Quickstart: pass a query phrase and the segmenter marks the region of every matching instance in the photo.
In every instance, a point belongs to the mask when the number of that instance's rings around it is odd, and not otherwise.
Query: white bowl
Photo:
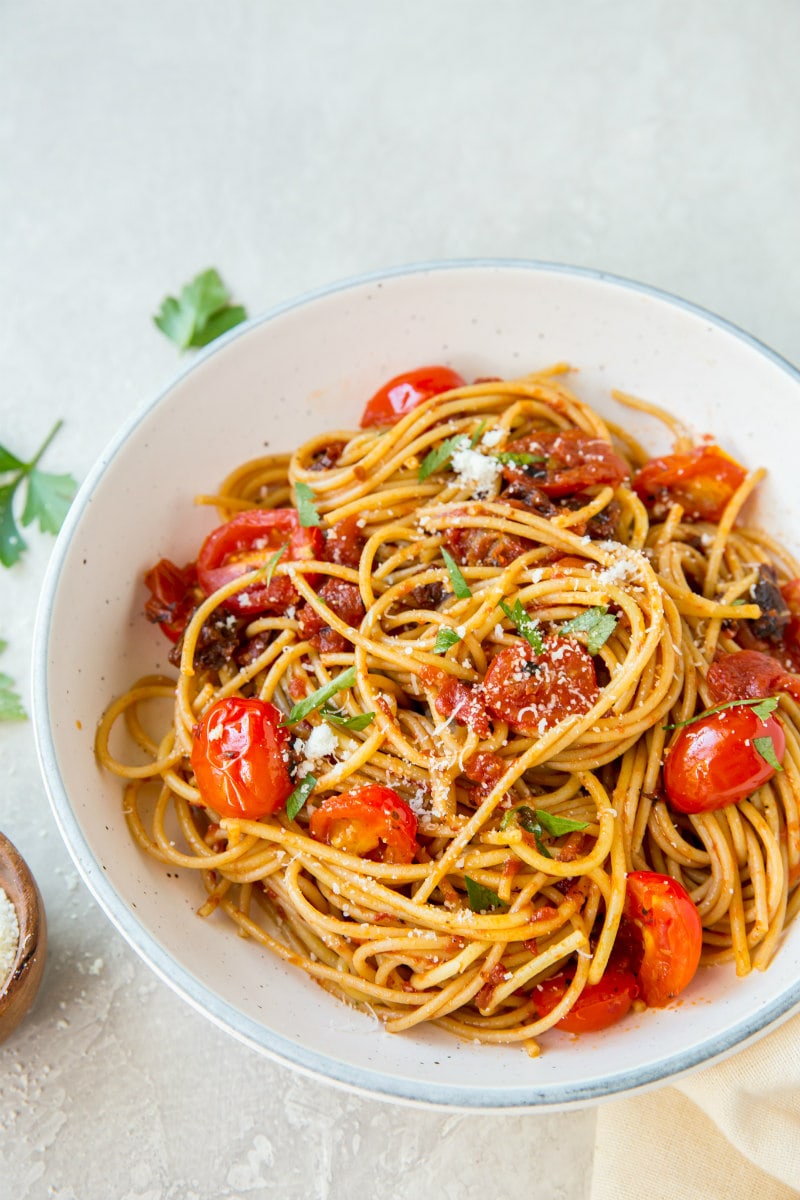
[[[357,424],[365,399],[386,379],[407,368],[432,362],[449,362],[468,378],[485,375],[513,377],[564,359],[581,369],[574,388],[607,415],[615,414],[612,387],[639,394],[673,411],[700,432],[712,431],[735,457],[770,469],[759,499],[761,521],[796,548],[800,485],[793,439],[775,433],[790,428],[800,405],[800,375],[754,340],[698,308],[638,285],[584,271],[524,262],[470,262],[428,265],[360,279],[307,296],[241,326],[192,362],[168,389],[134,416],[99,460],[75,500],[53,555],[40,606],[34,662],[35,720],[40,759],[57,821],[78,869],[116,927],[150,966],[194,1007],[254,1048],[329,1081],[397,1100],[470,1109],[563,1108],[651,1086],[728,1054],[788,1016],[800,1003],[800,924],[789,931],[770,969],[738,981],[727,967],[701,972],[679,1005],[628,1019],[609,1031],[579,1038],[551,1033],[537,1061],[518,1049],[465,1044],[434,1028],[395,1037],[226,928],[224,922],[195,917],[200,884],[192,877],[168,878],[166,868],[144,857],[131,841],[122,816],[119,781],[97,769],[93,752],[94,729],[105,704],[145,670],[165,669],[167,641],[142,619],[142,572],[162,555],[187,562],[214,521],[213,512],[192,505],[197,491],[211,491],[236,464],[269,448],[286,451],[316,431]],[[662,451],[667,441],[652,442],[654,424],[617,409],[617,416]]]

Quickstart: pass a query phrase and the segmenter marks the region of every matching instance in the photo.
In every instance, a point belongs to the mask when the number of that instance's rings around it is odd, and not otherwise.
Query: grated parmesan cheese
[[[451,465],[462,486],[470,489],[477,498],[488,496],[503,466],[499,460],[471,448],[468,440],[465,436],[458,447],[452,452]]]
[[[16,961],[19,942],[19,928],[16,911],[4,890],[0,887],[0,995],[4,990]]]
[[[306,741],[304,747],[306,758],[313,761],[334,754],[337,748],[337,739],[330,726],[326,724],[321,724],[314,727]]]

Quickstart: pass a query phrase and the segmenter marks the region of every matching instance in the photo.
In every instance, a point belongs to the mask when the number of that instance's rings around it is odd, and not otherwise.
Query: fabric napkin
[[[774,1032],[714,1067],[690,1075],[671,1086],[599,1107],[591,1200],[790,1200],[800,1196],[800,1016],[795,1016]]]

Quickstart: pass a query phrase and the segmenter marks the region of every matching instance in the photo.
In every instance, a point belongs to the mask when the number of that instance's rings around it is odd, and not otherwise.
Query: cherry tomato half
[[[715,445],[702,445],[685,454],[675,454],[653,459],[647,462],[636,475],[633,481],[633,488],[645,504],[663,503],[679,503],[688,519],[718,521],[731,498],[746,476],[744,468]]]
[[[696,973],[702,948],[702,927],[700,917],[690,896],[680,883],[669,876],[647,871],[635,871],[628,874],[626,882],[625,917],[635,925],[641,937],[643,953],[638,972],[638,983],[643,998],[648,1007],[663,1007],[685,989]]]
[[[195,595],[197,576],[195,563],[188,564],[181,569],[167,559],[161,559],[144,575],[144,582],[151,594],[145,605],[145,614],[148,620],[158,625],[169,640],[175,643],[179,640],[197,603]]]
[[[555,1028],[577,1034],[600,1031],[614,1024],[626,1015],[639,992],[639,988],[635,975],[628,969],[611,962],[598,983],[586,986],[569,1012],[556,1023]],[[573,977],[567,970],[549,978],[535,988],[533,995],[539,1016],[546,1016],[563,997]]]
[[[779,691],[785,691],[800,701],[800,676],[787,672],[778,660],[760,651],[743,650],[736,653],[728,654],[712,663],[708,671],[707,682],[712,699],[715,704],[737,700],[765,698]]]
[[[599,689],[592,657],[578,641],[569,637],[545,637],[544,652],[538,655],[524,639],[502,650],[493,659],[486,673],[483,686],[485,704],[491,714],[524,735],[531,736],[541,735],[569,715],[586,713],[599,698]]]
[[[514,482],[522,476],[532,481],[542,492],[551,497],[563,497],[596,485],[616,486],[630,475],[629,467],[615,451],[610,443],[599,437],[577,429],[567,429],[556,431],[543,431],[530,434],[511,442],[506,448],[508,453],[525,453],[544,460],[524,465],[507,465],[502,473],[507,482]]]
[[[742,800],[775,775],[776,770],[759,751],[754,740],[763,738],[771,743],[775,758],[781,762],[785,749],[785,737],[782,727],[772,714],[762,721],[750,706],[738,705],[709,715],[680,729],[667,754],[663,770],[664,785],[671,806],[681,812],[694,813],[710,811]]]
[[[444,366],[427,366],[396,376],[383,385],[368,401],[361,418],[361,428],[392,425],[428,398],[465,385],[465,380],[456,372]]]
[[[194,729],[191,763],[204,802],[221,816],[257,819],[282,808],[293,789],[286,762],[290,734],[281,724],[282,714],[274,705],[255,698],[226,697],[212,704]]]
[[[201,547],[197,564],[198,580],[205,594],[209,595],[235,578],[265,564],[279,548],[286,547],[282,561],[319,559],[323,546],[323,535],[319,527],[302,527],[295,509],[254,509],[243,512],[209,534]],[[252,616],[267,610],[282,612],[299,598],[288,576],[276,576],[267,584],[257,583],[228,598],[224,604],[228,610],[240,616]],[[313,584],[317,576],[307,574],[308,581]]]
[[[309,832],[314,839],[331,845],[340,850],[362,857],[375,857],[380,861],[392,863],[410,863],[417,849],[417,819],[409,806],[393,789],[379,785],[366,785],[340,795],[325,798],[312,814],[309,824]]]

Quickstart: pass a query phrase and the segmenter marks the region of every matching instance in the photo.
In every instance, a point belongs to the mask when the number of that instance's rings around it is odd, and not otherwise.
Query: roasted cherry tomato
[[[194,729],[191,763],[204,802],[221,816],[257,819],[282,808],[294,788],[287,767],[289,731],[281,725],[282,714],[274,705],[255,698],[226,697],[213,703]]]
[[[771,743],[772,753],[780,764],[785,750],[785,737],[782,727],[772,714],[762,721],[750,706],[738,705],[709,715],[683,727],[668,750],[663,770],[664,786],[671,806],[681,812],[694,813],[709,811],[737,802],[750,794],[775,775],[776,770],[759,751],[756,740],[765,739],[761,746],[769,753]]]
[[[800,676],[787,672],[777,659],[759,651],[743,650],[736,653],[728,654],[712,663],[708,671],[707,682],[714,704],[736,700],[765,698],[779,691],[785,691],[800,701]]]
[[[318,559],[323,547],[323,534],[318,527],[307,528],[300,525],[298,514],[294,509],[254,509],[243,512],[209,534],[201,547],[197,564],[198,580],[204,592],[209,595],[228,582],[266,563],[279,548],[286,547],[281,562]],[[298,593],[286,575],[274,577],[269,583],[256,583],[227,599],[224,604],[228,610],[240,616],[253,616],[266,610],[281,612],[298,600]],[[307,575],[309,582],[313,584],[317,576]]]
[[[465,385],[465,380],[456,372],[444,366],[431,366],[420,368],[394,377],[380,388],[367,403],[361,418],[361,428],[392,425],[428,398]]]
[[[705,444],[685,454],[675,454],[653,459],[646,463],[633,479],[633,488],[646,505],[679,503],[690,520],[718,521],[731,498],[746,476],[744,468],[715,445]]]
[[[536,487],[550,497],[563,497],[596,485],[616,486],[630,475],[629,467],[608,442],[601,438],[577,429],[568,429],[559,431],[543,431],[530,434],[509,443],[506,449],[508,453],[527,454],[542,460],[524,465],[508,464],[502,473],[508,482],[513,483],[522,478],[532,481]]]
[[[669,876],[647,871],[635,871],[627,874],[624,916],[638,929],[642,942],[642,955],[637,975],[640,992],[648,1007],[663,1007],[685,989],[696,973],[702,948],[702,924],[695,905],[682,885]]]
[[[171,642],[178,642],[196,605],[195,591],[197,576],[195,564],[189,564],[181,569],[167,559],[162,559],[145,574],[144,581],[151,594],[145,605],[145,614],[148,620],[158,625]]]
[[[492,529],[481,529],[456,525],[444,531],[444,543],[460,565],[470,565],[487,566],[503,569],[523,554],[534,548],[535,542],[512,534],[502,533]]]
[[[545,637],[544,652],[538,655],[524,639],[502,650],[493,659],[486,673],[483,686],[485,704],[491,714],[526,736],[541,735],[569,715],[586,713],[599,698],[599,689],[592,657],[578,641],[569,637]]]
[[[366,785],[340,795],[325,798],[311,816],[309,830],[312,837],[348,853],[392,863],[408,863],[413,860],[417,847],[417,819],[409,806],[393,789],[380,785]]]
[[[555,1028],[577,1034],[602,1030],[614,1024],[626,1015],[640,991],[635,975],[628,969],[611,962],[598,983],[586,986],[570,1011],[556,1023]],[[535,987],[533,995],[538,1015],[546,1016],[562,999],[573,977],[567,970],[549,978]]]
[[[447,718],[452,717],[455,722],[465,726],[477,733],[480,738],[487,738],[491,730],[491,725],[480,690],[449,675],[435,698],[435,706],[438,713]]]

